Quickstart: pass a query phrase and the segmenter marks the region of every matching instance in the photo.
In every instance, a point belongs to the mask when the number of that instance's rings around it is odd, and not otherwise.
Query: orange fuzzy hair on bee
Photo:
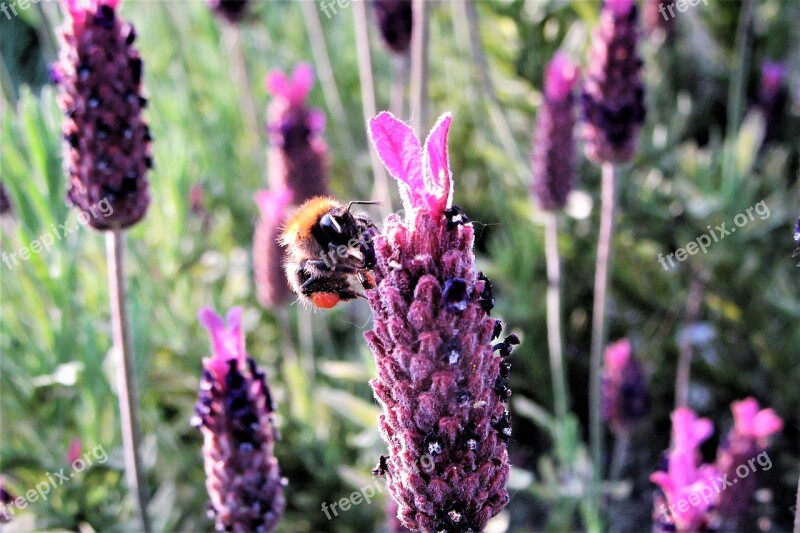
[[[281,244],[289,246],[300,240],[304,240],[310,238],[312,228],[324,214],[342,205],[341,203],[330,197],[319,196],[310,199],[303,203],[288,220],[284,227],[280,240]]]

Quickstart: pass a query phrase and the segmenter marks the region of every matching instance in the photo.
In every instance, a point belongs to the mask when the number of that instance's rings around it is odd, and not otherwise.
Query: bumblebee
[[[375,263],[373,239],[379,230],[365,213],[351,213],[351,207],[356,204],[371,204],[376,202],[361,202],[355,201],[344,204],[330,197],[315,197],[302,204],[286,223],[279,241],[287,249],[285,269],[290,286],[303,302],[319,308],[330,309],[340,302],[354,299],[363,296],[359,291],[375,288],[375,280],[371,271]]]

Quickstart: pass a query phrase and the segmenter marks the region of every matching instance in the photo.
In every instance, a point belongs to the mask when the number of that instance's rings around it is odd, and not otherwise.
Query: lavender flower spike
[[[273,450],[276,434],[271,418],[274,409],[264,373],[246,353],[241,325],[241,308],[234,308],[228,313],[227,322],[207,308],[200,311],[199,320],[210,332],[214,355],[203,360],[204,370],[193,425],[199,427],[204,437],[203,453],[206,473],[206,485],[210,498],[209,515],[215,518],[217,531],[246,532],[274,532],[286,506],[279,469]]]
[[[64,145],[64,164],[69,174],[69,201],[83,211],[89,224],[96,229],[105,230],[115,226],[125,228],[136,223],[145,215],[150,199],[146,175],[152,164],[150,149],[151,134],[141,115],[147,101],[142,95],[142,61],[133,45],[136,34],[133,26],[117,18],[116,10],[121,0],[62,0],[71,17],[62,29],[63,44],[59,60],[53,69],[53,77],[60,86],[59,104],[66,117],[63,125]],[[105,201],[113,209],[103,208],[103,214],[110,212],[107,216],[98,216],[98,204]]]
[[[567,197],[573,186],[575,170],[575,144],[574,135],[575,119],[573,89],[578,73],[577,67],[561,52],[557,52],[547,67],[545,75],[544,101],[538,112],[532,157],[533,167],[533,178],[531,189],[541,209],[559,209],[564,207]]]
[[[628,429],[640,418],[645,414],[648,406],[648,396],[644,373],[640,363],[633,354],[631,345],[628,339],[623,339],[608,346],[604,356],[605,363],[603,372],[602,389],[602,404],[603,418],[615,433]]]
[[[645,119],[644,90],[640,75],[642,62],[637,53],[637,7],[632,0],[606,0],[601,11],[600,22],[593,36],[581,99],[584,117],[584,131],[587,157],[598,163],[606,162],[619,163],[628,161],[634,153],[639,130]]]
[[[314,82],[314,71],[310,65],[302,64],[297,66],[289,77],[279,70],[273,70],[267,76],[265,82],[267,91],[273,96],[267,111],[267,129],[270,141],[269,164],[268,172],[270,187],[274,189],[286,187],[292,191],[291,205],[299,205],[312,197],[328,195],[328,166],[326,157],[327,146],[322,136],[325,126],[325,115],[319,110],[308,106],[306,101]]]
[[[375,241],[377,288],[366,292],[374,317],[374,329],[364,335],[375,356],[378,375],[370,384],[381,406],[380,429],[390,451],[374,472],[387,476],[390,493],[398,505],[398,516],[406,528],[423,531],[479,532],[507,503],[508,455],[506,442],[511,436],[510,417],[504,403],[510,395],[507,381],[511,365],[505,359],[519,340],[514,334],[492,346],[491,341],[500,334],[500,322],[488,317],[494,302],[490,280],[474,270],[473,227],[452,201],[452,184],[446,142],[452,116],[441,115],[422,148],[411,127],[385,112],[370,120],[369,129],[374,146],[390,174],[398,180],[406,216],[390,215],[383,232]]]
[[[291,198],[291,192],[286,186],[278,189],[260,191],[256,193],[255,200],[261,210],[261,216],[255,228],[253,244],[253,265],[258,301],[265,307],[270,308],[284,304],[291,294],[284,269],[284,252],[277,240],[281,232],[281,227],[284,222]]]
[[[716,467],[722,474],[727,474],[729,479],[737,479],[737,484],[720,493],[718,510],[723,519],[735,521],[743,516],[751,506],[751,498],[757,486],[756,475],[739,480],[735,469],[755,457],[760,461],[769,457],[765,453],[771,437],[782,430],[783,422],[773,409],[760,409],[759,403],[752,396],[740,401],[735,401],[730,405],[734,418],[734,426],[720,445],[717,452]]]

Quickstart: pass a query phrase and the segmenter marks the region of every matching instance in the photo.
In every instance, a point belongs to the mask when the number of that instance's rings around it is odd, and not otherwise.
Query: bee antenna
[[[347,210],[345,211],[349,212],[353,204],[354,205],[377,205],[382,203],[379,201],[350,201],[347,206]]]

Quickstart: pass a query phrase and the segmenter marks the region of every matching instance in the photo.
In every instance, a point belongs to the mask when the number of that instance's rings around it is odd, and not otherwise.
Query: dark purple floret
[[[208,0],[208,4],[213,13],[226,21],[233,24],[239,22],[245,18],[248,12],[249,0]]]
[[[795,226],[793,237],[797,247],[793,254],[793,257],[797,257],[800,256],[800,219],[799,217]]]
[[[10,198],[3,184],[0,181],[0,216],[11,212],[12,208]]]
[[[66,118],[63,124],[64,149],[64,165],[69,175],[68,200],[85,214],[87,222],[96,229],[125,228],[135,224],[145,215],[150,199],[147,173],[152,164],[150,148],[151,135],[141,114],[147,101],[141,96],[142,62],[137,51],[131,46],[135,33],[131,25],[116,17],[117,0],[91,0],[83,3],[73,2],[67,4],[71,17],[62,29],[63,44],[58,63],[51,68],[52,79],[60,85],[59,104]]]
[[[637,9],[632,0],[607,0],[602,8],[599,24],[594,33],[582,90],[581,101],[583,111],[584,133],[587,157],[598,163],[606,162],[621,163],[630,160],[635,150],[639,131],[645,119],[644,88],[640,75],[642,62],[637,53],[638,32],[636,27]]]
[[[411,0],[373,0],[373,7],[382,39],[388,48],[393,52],[399,54],[404,54],[408,53],[411,41],[413,16]]]

